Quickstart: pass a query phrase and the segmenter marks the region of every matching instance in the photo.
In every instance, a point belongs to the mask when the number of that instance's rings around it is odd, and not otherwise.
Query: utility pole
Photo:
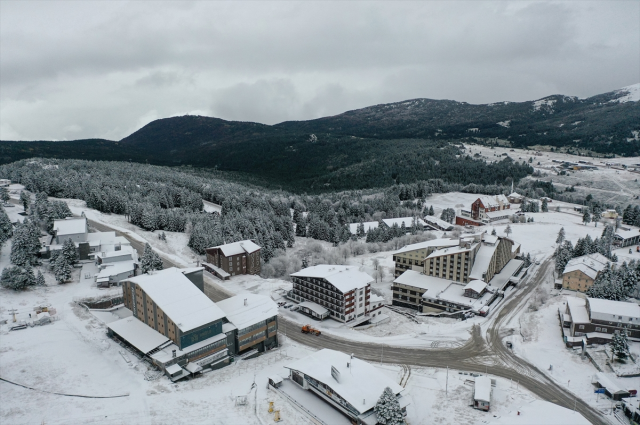
[[[448,398],[448,375],[449,369],[447,365],[446,383],[446,395]]]

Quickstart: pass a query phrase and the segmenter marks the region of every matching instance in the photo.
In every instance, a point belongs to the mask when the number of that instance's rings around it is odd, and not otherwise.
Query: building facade
[[[370,304],[372,278],[367,274],[359,271],[357,267],[351,266],[327,265],[316,265],[302,270],[291,275],[293,286],[291,293],[291,298],[299,302],[309,301],[317,304],[327,309],[331,318],[344,322],[358,321],[370,318],[369,314],[371,309]]]
[[[487,222],[490,221],[490,217],[486,213],[500,211],[507,209],[510,209],[510,203],[505,195],[497,195],[495,196],[483,196],[474,201],[471,206],[471,218],[475,220]]]
[[[598,253],[586,255],[574,258],[568,262],[563,271],[562,280],[562,288],[581,292],[585,292],[592,287],[599,273],[606,268],[610,260]]]
[[[206,249],[206,253],[207,263],[212,264],[232,276],[244,274],[251,274],[255,275],[260,273],[261,267],[260,247],[251,240],[246,240],[209,248]]]

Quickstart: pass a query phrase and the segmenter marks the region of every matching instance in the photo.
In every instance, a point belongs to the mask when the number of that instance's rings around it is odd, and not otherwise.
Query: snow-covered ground
[[[518,162],[532,160],[531,165],[542,173],[546,173],[547,177],[528,177],[547,181],[551,181],[561,189],[571,186],[575,186],[576,192],[570,194],[578,198],[583,198],[588,194],[592,194],[596,200],[607,203],[618,204],[625,206],[629,203],[638,203],[638,195],[640,195],[640,173],[608,167],[605,163],[618,163],[633,168],[640,164],[640,157],[618,157],[610,159],[573,155],[567,153],[542,151],[540,156],[536,155],[535,151],[495,146],[496,147],[466,144],[467,151],[472,157],[476,154],[488,161],[497,161],[506,154]],[[590,162],[599,169],[588,171],[567,171],[565,175],[558,175],[557,171],[560,164],[553,160],[574,162],[583,161]],[[636,136],[630,133],[629,138]]]

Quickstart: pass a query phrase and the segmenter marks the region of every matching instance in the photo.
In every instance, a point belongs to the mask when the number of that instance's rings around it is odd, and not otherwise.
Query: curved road
[[[506,301],[490,320],[488,328],[483,338],[481,327],[475,326],[467,343],[459,347],[442,349],[434,348],[413,348],[397,347],[378,344],[357,342],[325,334],[319,337],[301,333],[299,324],[280,316],[279,331],[295,341],[318,349],[328,348],[354,354],[358,357],[369,361],[442,368],[447,367],[460,370],[491,374],[515,381],[541,398],[570,409],[575,409],[593,424],[604,424],[608,423],[601,413],[557,384],[537,368],[525,360],[514,355],[502,342],[501,329],[520,309],[524,307],[529,296],[542,282],[552,266],[551,260],[547,260],[539,267],[534,278],[530,280],[523,290]],[[205,294],[215,302],[233,296],[224,289],[215,283],[215,279],[205,273]],[[126,234],[116,231],[119,236],[124,236],[141,255],[144,249],[144,245]],[[109,226],[89,220],[90,225],[100,231],[114,231]],[[164,257],[163,262],[165,267],[182,267]]]

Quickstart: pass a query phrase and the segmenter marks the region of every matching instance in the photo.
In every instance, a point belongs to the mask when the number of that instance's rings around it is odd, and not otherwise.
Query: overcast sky
[[[423,97],[480,103],[533,100],[555,93],[586,97],[640,82],[640,1],[563,2],[483,1],[344,2],[215,2],[20,1],[1,1],[0,6],[0,140],[58,140],[99,137],[117,141],[155,119],[178,115],[195,114],[272,124],[288,120],[312,119],[370,105]]]

